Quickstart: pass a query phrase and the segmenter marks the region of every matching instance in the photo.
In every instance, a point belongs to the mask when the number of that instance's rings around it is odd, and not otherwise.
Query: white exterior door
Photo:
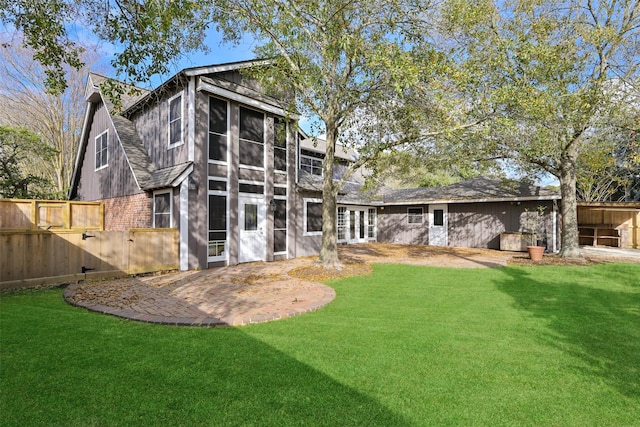
[[[441,204],[439,205],[429,205],[429,231],[428,235],[429,239],[429,245],[442,246],[448,246],[448,235],[447,231],[448,227],[448,208],[446,204]]]
[[[369,213],[372,208],[359,206],[350,206],[343,211],[339,211],[338,231],[339,241],[345,241],[350,244],[361,243],[367,242],[375,239],[375,212]]]
[[[263,197],[240,197],[239,200],[239,262],[242,263],[256,261],[264,261],[266,257],[266,205]]]

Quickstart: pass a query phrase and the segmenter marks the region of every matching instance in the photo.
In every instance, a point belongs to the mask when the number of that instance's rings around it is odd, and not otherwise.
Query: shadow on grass
[[[598,377],[627,396],[635,398],[640,397],[640,289],[639,268],[626,265],[600,265],[591,267],[527,268],[503,268],[510,279],[498,284],[499,289],[512,297],[518,307],[544,320],[552,332],[541,337],[545,342],[569,354],[582,362],[574,368],[586,374]]]
[[[389,425],[399,426],[411,424],[375,400],[347,386],[234,328],[213,329],[173,327],[139,324],[70,307],[61,301],[59,290],[2,296],[1,333],[0,337],[2,374],[0,382],[4,397],[0,405],[4,425],[217,425]]]

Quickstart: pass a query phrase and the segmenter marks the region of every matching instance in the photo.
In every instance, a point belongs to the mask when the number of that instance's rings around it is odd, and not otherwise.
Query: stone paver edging
[[[177,272],[160,276],[134,277],[107,281],[85,282],[68,285],[63,295],[69,304],[101,313],[143,322],[169,325],[214,327],[219,326],[238,326],[264,322],[290,317],[317,310],[335,299],[335,289],[323,284],[305,281],[288,276],[286,272],[301,264],[304,260],[296,262],[256,263],[202,271]]]

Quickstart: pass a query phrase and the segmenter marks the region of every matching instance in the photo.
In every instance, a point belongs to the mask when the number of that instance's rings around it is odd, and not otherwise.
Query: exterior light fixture
[[[195,191],[198,189],[198,185],[194,178],[190,176],[188,179],[188,189],[191,191]]]
[[[277,206],[275,200],[273,199],[271,199],[269,203],[269,210],[270,208],[271,212],[275,212],[277,210]]]

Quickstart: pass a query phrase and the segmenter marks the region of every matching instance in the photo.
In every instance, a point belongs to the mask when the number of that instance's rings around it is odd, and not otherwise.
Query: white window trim
[[[366,236],[367,240],[372,241],[377,241],[377,225],[378,217],[377,208],[373,207],[369,207],[367,210],[367,225]],[[374,211],[373,220],[373,224],[369,223],[369,213],[372,209]],[[372,226],[373,226],[373,236],[369,237],[368,228]]]
[[[424,208],[422,207],[408,207],[407,210],[407,224],[410,225],[420,225],[424,224]],[[410,214],[409,210],[411,209],[420,210],[420,222],[410,222],[411,215],[418,215],[416,214]]]
[[[153,192],[153,209],[152,215],[153,219],[152,224],[152,228],[156,228],[156,221],[155,200],[156,196],[163,194],[169,194],[169,228],[173,228],[173,193],[170,189],[168,190],[159,190]]]
[[[336,211],[336,236],[337,242],[343,243],[348,241],[347,237],[348,233],[347,234],[349,227],[349,209],[345,206],[337,206]],[[344,230],[345,234],[343,239],[340,239],[338,236],[339,227],[338,220],[339,211],[340,209],[344,209]]]
[[[248,196],[252,195],[258,197],[267,195],[266,194],[266,183],[262,181],[256,181],[238,179],[238,193],[241,194]],[[261,193],[250,193],[240,192],[239,188],[240,184],[252,185],[261,186],[263,187],[263,192]]]
[[[303,213],[303,236],[321,236],[323,231],[317,231],[307,232],[307,219],[308,207],[308,203],[317,203],[322,204],[322,199],[308,198],[304,198],[303,201],[304,206]]]
[[[226,155],[227,161],[218,160],[214,160],[210,159],[209,146],[209,135],[212,133],[210,129],[207,129],[207,155],[208,163],[210,164],[227,165],[230,154],[230,140],[229,121],[231,113],[230,102],[227,100],[219,97],[209,96],[208,98],[207,121],[207,127],[209,126],[210,120],[210,106],[211,98],[217,99],[226,103],[227,111],[227,116],[226,131],[225,135],[227,139],[227,151]]]
[[[180,146],[184,144],[184,96],[183,92],[180,92],[170,98],[167,102],[167,126],[168,150]],[[180,103],[180,141],[173,144],[171,144],[171,128],[170,109],[172,101],[181,96]]]
[[[227,237],[224,250],[224,255],[215,257],[208,256],[208,250],[209,234],[210,230],[208,221],[209,209],[209,195],[226,196],[226,209],[229,213],[230,204],[230,200],[228,188],[228,179],[226,178],[214,176],[209,176],[207,182],[207,189],[209,184],[208,183],[210,180],[219,181],[224,181],[226,184],[227,191],[215,190],[208,190],[207,193],[207,234],[206,238],[207,244],[207,262],[228,261],[229,251],[229,218],[227,218],[226,224],[227,226],[225,231]]]
[[[313,162],[313,161],[317,161],[320,162],[320,174],[315,174],[312,172],[307,172],[315,176],[323,176],[324,166],[324,159],[322,159],[315,157],[309,156],[302,154],[300,154],[300,159],[299,168],[302,169],[302,165],[301,161],[303,158],[305,159],[309,159],[312,161],[312,165],[308,165],[311,167],[312,171],[318,167],[313,167]]]
[[[106,147],[107,155],[107,160],[106,164],[99,166],[96,164],[94,164],[94,169],[96,171],[103,169],[107,167],[108,167],[109,161],[109,148],[108,150],[109,142],[109,138],[108,129],[107,129],[95,137],[94,142],[94,163],[95,163],[95,158],[97,154],[97,147],[98,139],[102,139],[102,135],[106,134],[107,144],[107,149]]]

